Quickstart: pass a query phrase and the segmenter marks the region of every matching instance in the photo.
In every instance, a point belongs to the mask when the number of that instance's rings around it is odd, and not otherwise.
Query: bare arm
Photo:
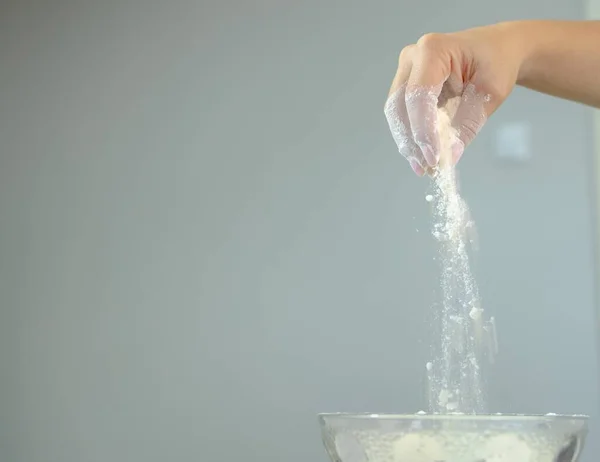
[[[600,108],[600,21],[520,21],[506,24],[507,29],[514,31],[511,35],[515,41],[514,46],[522,49],[524,53],[523,62],[517,80],[518,85],[547,94]]]

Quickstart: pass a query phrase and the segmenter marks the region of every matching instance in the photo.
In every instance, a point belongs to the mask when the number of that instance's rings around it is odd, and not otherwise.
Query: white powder
[[[433,192],[430,197],[433,206],[434,220],[432,232],[439,245],[439,255],[437,259],[441,264],[441,295],[440,306],[436,307],[436,318],[440,331],[440,343],[435,345],[434,360],[427,367],[429,381],[430,411],[442,413],[456,412],[475,413],[486,412],[480,363],[483,341],[482,312],[478,289],[471,271],[468,252],[469,232],[473,227],[467,205],[460,196],[456,174],[452,159],[452,147],[458,137],[451,125],[451,117],[460,99],[451,101],[438,111],[437,125],[440,142],[440,163],[433,175]]]

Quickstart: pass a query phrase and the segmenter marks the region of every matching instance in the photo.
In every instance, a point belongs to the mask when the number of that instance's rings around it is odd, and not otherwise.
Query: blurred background
[[[400,49],[429,31],[448,31],[510,19],[535,18],[581,19],[591,10],[581,1],[508,0],[504,2],[375,0],[135,1],[3,1],[0,13],[0,458],[1,462],[325,461],[315,414],[324,411],[414,412],[425,407],[424,363],[429,359],[431,305],[436,301],[437,269],[428,203],[429,180],[416,178],[396,150],[382,113]],[[462,190],[479,229],[480,252],[474,264],[487,314],[496,316],[500,351],[487,388],[492,412],[598,414],[597,246],[593,115],[590,109],[518,89],[487,125],[460,163]],[[585,461],[598,460],[600,427],[594,422]]]

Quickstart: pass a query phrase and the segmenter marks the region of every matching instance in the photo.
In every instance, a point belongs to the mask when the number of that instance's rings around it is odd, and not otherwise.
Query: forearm
[[[512,37],[516,39],[514,46],[524,55],[517,82],[520,85],[547,94],[600,108],[600,21],[520,21],[506,24],[506,28],[514,28]]]

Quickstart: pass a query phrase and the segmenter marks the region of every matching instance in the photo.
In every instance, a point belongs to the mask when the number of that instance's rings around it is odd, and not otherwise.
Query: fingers
[[[443,35],[431,34],[425,36],[416,44],[404,49],[400,56],[398,68],[390,90],[390,95],[385,106],[385,114],[392,134],[400,152],[409,162],[416,174],[420,176],[431,171],[440,163],[441,150],[444,149],[444,164],[448,160],[455,165],[462,155],[465,148],[479,132],[494,108],[502,99],[495,103],[477,89],[482,88],[481,82],[477,83],[477,77],[472,62],[461,62],[464,56],[452,38]],[[448,140],[444,134],[443,147],[440,139],[439,124],[451,123],[455,131]],[[447,149],[451,150],[451,158],[446,156]],[[469,81],[462,80],[466,74]],[[443,113],[439,112],[443,106]]]
[[[440,144],[437,132],[438,102],[444,83],[450,75],[450,61],[444,52],[442,35],[429,34],[420,39],[417,45],[418,53],[414,53],[411,72],[407,82],[406,105],[414,140],[421,150],[429,166],[433,167],[438,164],[440,155]]]
[[[407,159],[413,170],[418,176],[422,176],[425,172],[426,162],[421,151],[415,142],[412,132],[405,102],[406,88],[406,82],[410,74],[412,66],[411,52],[413,47],[408,47],[401,52],[397,73],[391,87],[389,96],[385,106],[384,111],[391,133],[401,155]]]
[[[389,97],[386,103],[384,111],[393,138],[401,155],[407,159],[413,170],[418,176],[422,176],[426,172],[424,168],[426,164],[423,158],[422,152],[414,141],[406,108],[405,99],[405,94],[406,86],[404,85]]]
[[[388,94],[388,98],[399,91],[402,87],[406,86],[406,83],[410,75],[412,67],[412,56],[415,50],[415,45],[409,45],[402,50],[399,57],[398,66],[392,85]]]
[[[437,124],[437,106],[439,94],[437,87],[428,88],[407,86],[408,89],[405,96],[405,103],[408,119],[410,124],[412,137],[415,143],[419,148],[428,166],[433,167],[438,164],[440,148],[439,141],[436,130]]]
[[[401,53],[397,70],[384,111],[393,137],[401,154],[406,158],[417,175],[421,176],[432,167],[438,164],[440,153],[439,139],[436,132],[438,99],[444,83],[449,73],[449,64],[444,64],[444,59],[439,56],[436,39],[425,36],[418,44],[407,47]]]

